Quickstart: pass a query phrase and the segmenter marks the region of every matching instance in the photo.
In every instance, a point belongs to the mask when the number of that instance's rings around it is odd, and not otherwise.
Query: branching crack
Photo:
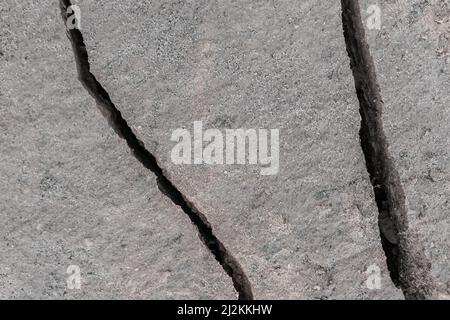
[[[94,75],[90,72],[90,66],[87,51],[82,34],[77,28],[66,28],[67,35],[72,45],[79,79],[83,86],[95,100],[98,107],[103,115],[108,121],[110,125],[119,136],[124,139],[134,155],[146,168],[155,174],[160,191],[185,212],[196,227],[200,238],[205,245],[211,252],[226,272],[232,279],[234,287],[238,293],[240,300],[252,300],[253,296],[250,283],[244,271],[238,262],[218,238],[214,234],[211,226],[204,215],[188,200],[166,176],[163,170],[159,165],[156,159],[145,147],[142,141],[138,139],[110,98],[108,93],[96,79]],[[68,14],[68,9],[71,5],[71,0],[60,0],[61,13],[65,23],[71,15]]]
[[[361,119],[360,140],[374,192],[379,213],[378,222],[382,246],[386,256],[387,265],[393,283],[403,291],[406,299],[423,299],[432,298],[434,294],[434,286],[430,271],[430,265],[424,253],[424,249],[417,236],[408,229],[408,223],[404,192],[399,175],[389,154],[388,143],[383,129],[382,116],[383,103],[376,75],[374,63],[367,43],[358,0],[341,0],[344,34],[351,67],[355,82],[356,91],[359,102]]]

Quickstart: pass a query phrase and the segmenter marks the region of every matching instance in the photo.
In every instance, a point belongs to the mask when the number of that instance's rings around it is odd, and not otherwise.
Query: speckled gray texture
[[[209,219],[215,234],[238,260],[249,278],[256,299],[402,299],[402,294],[390,281],[379,237],[377,211],[358,136],[360,116],[342,31],[339,1],[243,0],[155,0],[151,1],[81,0],[74,2],[81,8],[81,25],[93,71],[138,136],[178,188]],[[184,213],[157,189],[154,177],[130,153],[125,143],[112,131],[78,81],[73,55],[56,0],[32,1],[4,0],[0,6],[0,164],[0,219],[0,298],[66,299],[236,299],[231,279],[199,240],[196,229]],[[448,270],[449,235],[448,206],[449,187],[448,164],[449,127],[448,96],[448,9],[443,1],[396,1],[378,1],[383,13],[382,30],[367,30],[386,107],[384,117],[386,134],[408,198],[410,225],[424,240],[442,298],[448,297]],[[174,146],[170,134],[179,127],[192,131],[193,121],[202,121],[205,128],[280,129],[280,172],[273,176],[261,176],[259,167],[246,165],[174,165],[169,155]],[[68,266],[75,265],[81,268],[82,290],[70,290],[66,283]],[[377,266],[381,271],[381,289],[371,291],[366,284],[368,267]],[[373,2],[362,0],[363,11]]]
[[[450,262],[449,258],[450,246],[450,174],[449,170],[450,122],[450,79],[450,2],[437,0],[425,1],[402,1],[378,1],[382,19],[381,30],[367,30],[367,34],[377,70],[378,78],[385,103],[385,109],[383,119],[391,153],[401,176],[407,199],[410,228],[419,234],[432,265],[432,274],[436,279],[438,291],[442,298],[450,298]],[[366,0],[361,2],[363,7],[367,7],[373,2]]]
[[[376,222],[377,213],[358,137],[360,118],[342,32],[339,3],[276,1],[157,1],[137,4],[114,1],[86,1],[79,4],[83,13],[82,26],[91,60],[93,72],[104,85],[138,135],[158,158],[170,177],[181,190],[208,218],[218,236],[241,263],[251,281],[256,298],[290,299],[299,298],[401,298],[401,293],[393,288],[386,270]],[[169,140],[175,128],[192,129],[193,121],[203,121],[205,128],[263,128],[280,130],[280,173],[273,176],[261,176],[256,166],[236,166],[174,165],[169,156],[174,143]],[[373,264],[382,269],[382,290],[369,290],[366,285],[366,270]]]
[[[109,127],[77,80],[70,45],[66,37],[57,1],[22,1],[16,6],[14,1],[4,1],[0,6],[2,27],[0,67],[2,74],[0,81],[0,175],[2,180],[0,190],[0,299],[232,299],[237,298],[230,279],[200,241],[195,228],[185,214],[159,192],[153,176],[130,155],[126,146]],[[72,265],[79,266],[81,273],[81,290],[70,290],[66,283],[68,277],[67,268]]]

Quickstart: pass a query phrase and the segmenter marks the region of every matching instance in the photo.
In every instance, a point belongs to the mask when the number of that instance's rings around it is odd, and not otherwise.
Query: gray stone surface
[[[57,1],[8,1],[0,3],[1,32],[0,82],[0,215],[0,299],[217,299],[234,299],[236,295],[230,279],[199,240],[196,230],[186,215],[158,191],[153,176],[130,155],[126,146],[109,127],[77,79],[71,48],[66,36]],[[67,268],[72,265],[79,266],[81,273],[81,290],[71,290],[66,286]]]
[[[241,263],[251,281],[256,298],[387,298],[401,298],[401,293],[393,287],[388,276],[378,234],[377,213],[358,137],[360,117],[343,38],[339,2],[295,1],[158,1],[135,3],[120,1],[79,1],[82,12],[82,26],[91,60],[93,72],[104,85],[135,131],[157,157],[177,186],[208,218],[218,236]],[[280,173],[273,176],[261,176],[256,166],[238,166],[174,165],[169,156],[175,143],[169,140],[174,129],[181,128],[192,129],[193,121],[203,121],[205,128],[263,128],[280,130]],[[377,265],[382,271],[382,289],[372,291],[367,288],[365,272],[370,265]]]
[[[339,1],[241,0],[199,0],[109,1],[77,0],[81,13],[81,25],[94,73],[141,140],[156,157],[174,184],[206,215],[216,234],[245,269],[257,299],[397,299],[403,296],[390,282],[378,234],[377,211],[358,136],[360,116],[342,31]],[[73,55],[60,15],[58,1],[4,0],[0,5],[0,178],[0,298],[66,299],[234,299],[236,295],[230,279],[201,242],[191,221],[157,189],[153,175],[134,159],[123,141],[112,131],[78,81]],[[375,2],[382,8],[382,30],[367,30],[385,103],[384,125],[392,153],[408,198],[410,225],[424,242],[441,298],[449,298],[449,156],[449,6],[445,0],[362,1],[363,10]],[[175,165],[169,156],[176,143],[169,139],[176,128],[192,129],[194,121],[202,121],[206,129],[280,129],[280,169],[277,175],[262,176],[257,165]],[[81,268],[82,290],[69,290],[66,269],[73,264]],[[366,269],[372,266],[381,268],[381,290],[368,289]]]
[[[450,298],[450,262],[449,258],[450,246],[450,218],[449,214],[450,178],[449,166],[450,126],[449,94],[450,90],[450,5],[448,1],[431,0],[427,1],[378,1],[382,19],[381,30],[368,29],[367,34],[376,66],[380,85],[385,104],[385,110],[383,118],[392,156],[401,176],[408,203],[408,216],[411,229],[418,233],[425,246],[426,253],[432,264],[432,274],[436,278],[437,286],[442,298]],[[361,2],[364,9],[375,2],[367,0]]]

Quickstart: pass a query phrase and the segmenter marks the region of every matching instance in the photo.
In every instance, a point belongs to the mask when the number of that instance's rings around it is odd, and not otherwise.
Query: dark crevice
[[[378,222],[382,246],[386,256],[387,266],[393,283],[403,291],[406,299],[423,299],[432,298],[434,294],[434,287],[432,278],[430,274],[430,264],[425,256],[423,246],[417,238],[408,228],[407,212],[404,192],[399,175],[389,154],[387,140],[383,129],[382,118],[383,103],[376,75],[374,63],[367,43],[358,0],[341,0],[342,10],[342,18],[346,45],[355,82],[356,93],[359,101],[361,120],[360,139],[368,171],[373,188],[379,213]]]
[[[98,107],[103,115],[117,134],[126,141],[134,156],[149,170],[155,174],[159,190],[184,211],[196,227],[200,238],[221,265],[225,271],[232,279],[234,287],[238,293],[240,300],[251,300],[253,297],[250,283],[242,268],[238,262],[214,234],[211,226],[204,215],[190,202],[186,198],[166,176],[163,170],[159,165],[155,157],[147,150],[142,142],[138,139],[111,100],[108,93],[96,79],[94,75],[90,72],[90,66],[87,51],[82,34],[78,29],[66,27],[67,35],[72,45],[79,79],[83,86],[95,100]],[[65,24],[69,18],[68,9],[71,5],[70,0],[60,0],[61,13]]]

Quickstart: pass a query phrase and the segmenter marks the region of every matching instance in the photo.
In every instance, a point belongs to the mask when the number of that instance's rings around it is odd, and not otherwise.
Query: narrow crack
[[[433,280],[430,274],[431,266],[424,253],[424,249],[417,236],[408,227],[407,211],[405,201],[405,196],[399,174],[389,154],[388,143],[383,129],[382,116],[383,103],[376,75],[374,63],[367,43],[358,0],[341,0],[344,35],[347,49],[354,78],[356,91],[359,102],[361,119],[360,140],[374,192],[379,213],[378,222],[382,246],[386,256],[387,266],[393,283],[402,290],[406,299],[425,299],[432,298],[435,293]]]
[[[184,211],[196,227],[201,240],[214,256],[221,265],[225,271],[232,279],[234,287],[238,293],[240,300],[252,300],[253,296],[250,283],[244,271],[238,262],[227,249],[224,245],[214,234],[211,226],[204,215],[188,200],[166,176],[163,170],[159,165],[156,159],[145,147],[142,141],[138,139],[110,98],[108,93],[96,79],[94,75],[90,72],[90,66],[87,51],[82,34],[78,29],[66,28],[66,33],[72,45],[77,69],[78,77],[83,86],[95,100],[99,109],[110,125],[119,136],[124,139],[134,155],[142,164],[156,176],[159,190]],[[61,13],[65,24],[70,16],[67,9],[72,5],[70,0],[60,0]]]

